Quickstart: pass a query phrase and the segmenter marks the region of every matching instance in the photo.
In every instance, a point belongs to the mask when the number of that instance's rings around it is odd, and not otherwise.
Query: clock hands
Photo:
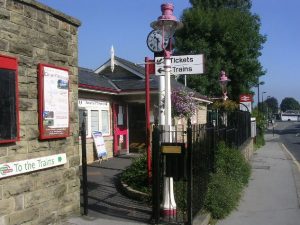
[[[154,39],[156,39],[157,45],[156,44],[157,50],[159,48],[159,44],[160,40],[158,37],[154,36]]]

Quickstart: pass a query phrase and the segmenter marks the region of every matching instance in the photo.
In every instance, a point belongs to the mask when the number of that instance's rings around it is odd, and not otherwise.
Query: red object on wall
[[[56,114],[54,113],[56,112],[46,112],[50,114],[46,116],[45,105],[45,94],[49,94],[50,93],[45,93],[45,86],[51,84],[44,84],[45,72],[45,68],[51,68],[63,71],[68,72],[68,69],[60,67],[54,65],[44,64],[39,64],[38,67],[38,79],[39,113],[39,121],[40,139],[44,140],[45,139],[51,139],[64,138],[69,136],[70,117],[69,114],[70,110],[69,101],[69,78],[67,79],[68,83],[63,80],[61,84],[59,82],[59,78],[57,78],[57,88],[60,89],[68,89],[67,100],[68,108],[67,112],[68,122],[67,126],[63,127],[56,127],[52,125],[54,124],[48,124],[49,120],[51,123],[51,119],[55,120],[55,116],[50,113]],[[53,74],[54,79],[53,79],[55,82],[55,75]],[[52,123],[54,122],[55,124],[55,121],[52,121]]]
[[[240,102],[253,102],[253,96],[250,94],[241,94],[240,97]]]
[[[16,100],[15,103],[16,110],[15,108],[16,116],[16,128],[17,126],[16,134],[16,138],[7,140],[0,140],[0,143],[10,143],[15,142],[20,140],[19,132],[20,128],[19,119],[19,97],[18,92],[19,94],[18,87],[18,62],[17,58],[8,56],[0,55],[0,69],[12,70],[15,71],[15,96]]]
[[[146,57],[145,60],[145,96],[146,102],[145,100],[145,104],[146,128],[146,140],[147,160],[147,170],[149,182],[151,180],[152,172],[152,164],[151,151],[150,134],[151,130],[150,123],[150,74],[154,74],[155,72],[154,60],[149,59],[151,58]]]
[[[113,119],[114,135],[113,133],[114,138],[113,139],[114,143],[114,147],[113,151],[115,156],[119,155],[123,153],[128,153],[129,140],[128,137],[128,117],[127,119],[128,111],[127,107],[128,106],[115,103],[114,105],[113,103]]]

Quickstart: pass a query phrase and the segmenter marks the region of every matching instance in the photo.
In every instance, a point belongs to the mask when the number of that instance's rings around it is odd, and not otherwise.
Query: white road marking
[[[282,145],[283,147],[288,154],[289,154],[293,161],[296,165],[300,173],[300,164],[299,163],[293,155],[286,147],[283,143]]]

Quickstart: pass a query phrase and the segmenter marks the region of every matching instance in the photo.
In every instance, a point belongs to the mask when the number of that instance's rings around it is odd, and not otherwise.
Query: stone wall
[[[18,58],[18,77],[20,121],[20,140],[12,144],[0,144],[0,163],[12,162],[63,153],[67,153],[67,161],[66,165],[6,178],[0,179],[0,224],[8,225],[27,224],[54,224],[58,223],[69,214],[78,213],[80,208],[79,192],[80,188],[79,173],[79,165],[80,161],[78,137],[78,69],[77,30],[80,25],[79,21],[41,4],[33,0],[0,0],[0,54]],[[70,106],[70,136],[66,138],[43,141],[39,141],[38,116],[38,104],[37,67],[39,63],[44,63],[64,67],[69,70],[70,88],[69,98]]]
[[[252,138],[250,138],[242,144],[239,148],[247,161],[250,161],[253,155],[254,151],[254,139]]]

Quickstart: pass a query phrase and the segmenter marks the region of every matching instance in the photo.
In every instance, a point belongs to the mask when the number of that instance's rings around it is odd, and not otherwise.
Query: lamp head
[[[176,30],[182,28],[183,26],[183,24],[179,21],[177,21],[177,18],[173,15],[174,5],[171,3],[164,3],[166,4],[162,4],[161,7],[162,15],[159,17],[158,17],[157,21],[152,22],[150,25],[154,30],[161,30],[165,38],[166,37],[171,38],[174,34]]]
[[[232,81],[226,76],[226,75],[225,71],[221,71],[220,78],[219,82],[222,89],[222,90],[224,97],[223,97],[225,101],[228,97],[227,96],[227,86],[228,82]]]
[[[232,81],[226,76],[226,75],[225,71],[221,71],[220,78],[219,82],[221,87],[222,87],[222,89],[227,87],[228,82]]]

